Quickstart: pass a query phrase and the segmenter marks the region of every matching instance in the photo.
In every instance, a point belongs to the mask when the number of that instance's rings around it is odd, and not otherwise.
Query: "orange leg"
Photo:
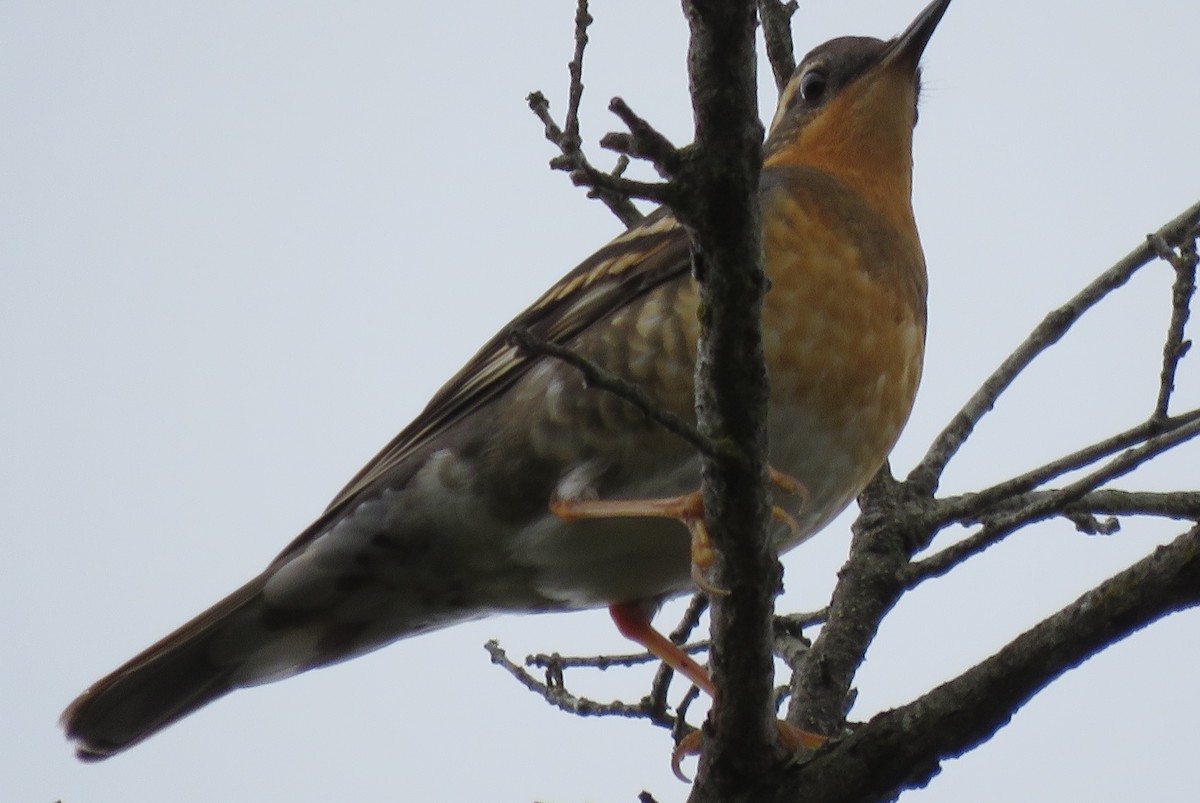
[[[642,607],[636,603],[618,603],[609,607],[610,615],[622,635],[638,644],[688,679],[699,688],[711,696],[716,693],[707,671],[678,646],[654,629],[649,618]]]
[[[635,603],[620,603],[609,606],[610,615],[621,634],[637,643],[685,677],[711,697],[715,697],[715,688],[707,671],[678,646],[654,629],[643,607]],[[825,737],[798,728],[780,720],[777,724],[779,741],[788,752],[795,753],[815,749],[826,742]],[[674,773],[682,782],[690,782],[682,771],[681,762],[685,756],[699,754],[702,744],[701,731],[696,730],[684,737],[672,752],[671,766]]]
[[[584,519],[643,517],[677,519],[687,527],[691,537],[691,560],[693,580],[700,589],[710,594],[722,596],[729,594],[728,590],[717,587],[707,580],[706,573],[715,562],[715,554],[705,522],[703,500],[700,490],[679,496],[654,499],[622,500],[564,500],[556,497],[550,501],[550,511],[566,522]],[[800,496],[803,504],[807,502],[807,492],[802,483],[790,476],[771,468],[769,474],[772,485],[786,494]],[[794,517],[779,506],[772,506],[772,519],[783,523],[793,532],[793,541],[800,537],[800,527]]]
[[[704,509],[701,493],[697,491],[676,497],[639,500],[551,500],[550,511],[565,521],[598,518],[646,517],[679,519],[688,529],[691,536],[692,577],[698,587],[710,594],[727,595],[729,591],[712,586],[704,575],[715,561],[715,552],[704,521]],[[692,682],[698,688],[715,698],[715,689],[707,670],[675,644],[654,629],[644,608],[637,603],[617,603],[609,607],[610,615],[621,634],[637,643]],[[779,739],[790,752],[816,748],[826,741],[824,737],[801,730],[784,722],[779,722]],[[680,761],[687,755],[698,753],[701,745],[700,731],[695,731],[679,742],[672,754],[672,769],[683,782],[690,780],[680,770]],[[770,469],[770,480],[777,489],[789,495],[799,495],[806,502],[807,491],[801,483],[788,475]],[[773,519],[784,523],[792,530],[794,539],[800,537],[800,527],[796,519],[777,505],[772,510]]]
[[[717,587],[706,581],[705,572],[715,563],[715,556],[705,523],[702,495],[697,491],[682,496],[656,499],[628,500],[588,500],[568,501],[555,498],[550,502],[550,511],[565,521],[573,521],[582,519],[642,517],[679,519],[687,528],[691,536],[691,559],[693,580],[699,588],[710,594],[727,595],[728,591]]]
[[[679,647],[654,629],[643,607],[635,603],[619,603],[609,607],[610,615],[621,634],[637,643],[688,679],[711,697],[715,697],[715,688],[707,671]],[[701,746],[700,731],[694,731],[683,738],[672,752],[671,766],[676,777],[686,783],[690,780],[681,770],[681,761],[685,756],[698,753]]]

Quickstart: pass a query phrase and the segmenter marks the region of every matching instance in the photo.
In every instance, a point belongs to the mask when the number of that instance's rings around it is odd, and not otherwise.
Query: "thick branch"
[[[702,480],[707,522],[718,556],[714,581],[731,593],[712,601],[710,666],[717,690],[692,801],[755,800],[757,785],[776,761],[771,618],[781,570],[768,536],[770,509],[766,487],[766,415],[768,395],[760,326],[765,281],[762,264],[761,223],[757,200],[763,130],[756,109],[755,8],[753,0],[685,0],[684,9],[691,31],[688,63],[696,136],[676,179],[680,197],[672,207],[691,231],[696,272],[700,282],[701,334],[696,373],[698,425],[703,434],[744,454],[744,459],[703,460]]]
[[[900,577],[912,554],[933,536],[925,523],[924,509],[928,502],[913,495],[911,485],[897,483],[886,466],[859,498],[863,512],[855,522],[849,558],[839,573],[840,577],[828,610],[826,622],[811,649],[801,672],[794,674],[788,721],[808,731],[833,736],[842,732],[852,680],[878,630],[879,623],[905,590]]]
[[[923,786],[937,773],[941,760],[962,754],[983,742],[1009,721],[1015,712],[1050,682],[1104,648],[1168,614],[1200,604],[1200,527],[1196,527],[1108,580],[1012,641],[990,658],[906,706],[880,714],[788,775],[761,800],[818,803],[890,800],[903,789]]]

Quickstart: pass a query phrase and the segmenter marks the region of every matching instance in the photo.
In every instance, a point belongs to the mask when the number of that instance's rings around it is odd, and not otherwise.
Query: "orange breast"
[[[764,248],[771,284],[764,306],[764,344],[772,386],[771,433],[772,465],[800,480],[809,491],[809,503],[801,513],[802,530],[818,529],[854,498],[886,458],[910,412],[921,373],[924,338],[924,264],[916,234],[883,223],[856,196],[822,180],[813,185],[801,174],[790,177],[800,182],[764,194]]]

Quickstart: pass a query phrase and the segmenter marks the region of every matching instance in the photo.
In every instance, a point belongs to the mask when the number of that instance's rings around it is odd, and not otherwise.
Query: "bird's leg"
[[[730,592],[712,585],[704,575],[717,559],[704,520],[704,501],[699,490],[679,496],[654,499],[551,499],[550,512],[567,522],[585,519],[622,519],[626,517],[653,517],[657,519],[677,519],[687,527],[691,537],[691,575],[697,586],[710,594],[726,595]],[[622,635],[636,643],[715,699],[716,690],[707,670],[675,643],[654,629],[645,607],[637,603],[618,603],[608,606],[608,613]],[[826,738],[779,721],[779,741],[790,754],[814,749],[826,742]],[[694,731],[679,741],[671,755],[671,769],[681,781],[689,781],[678,764],[687,756],[699,753],[702,742],[701,731]],[[799,496],[802,506],[808,501],[808,491],[798,479],[771,468],[770,484],[787,495]],[[800,526],[794,517],[778,505],[772,505],[772,519],[785,523],[796,541],[800,536]]]
[[[609,606],[609,612],[618,630],[622,635],[640,645],[653,655],[681,674],[711,697],[715,692],[712,682],[707,671],[676,644],[654,629],[646,611],[639,603],[619,603]]]
[[[565,521],[604,518],[649,517],[677,519],[687,527],[691,537],[691,570],[693,581],[703,591],[711,595],[727,596],[728,590],[711,584],[705,575],[715,562],[715,554],[705,522],[703,499],[700,490],[679,496],[653,499],[621,500],[566,500],[556,497],[550,501],[550,511]],[[771,467],[768,477],[774,487],[786,494],[801,496],[801,508],[807,501],[807,491],[801,482]],[[772,518],[785,524],[792,532],[792,541],[799,540],[800,528],[795,518],[780,506],[772,506]]]
[[[678,672],[711,697],[715,697],[715,688],[707,671],[680,647],[654,629],[645,608],[637,603],[618,603],[609,607],[610,615],[621,634],[635,642]],[[796,754],[819,747],[826,741],[825,737],[798,728],[780,720],[777,724],[779,741],[788,753]],[[702,731],[696,730],[681,739],[672,752],[671,764],[674,774],[684,782],[689,781],[680,766],[685,756],[698,754],[702,746]]]
[[[715,698],[715,688],[707,671],[677,645],[655,630],[644,607],[637,603],[620,603],[609,606],[610,615],[620,633],[643,647],[650,653],[684,676],[711,697]],[[671,766],[675,775],[683,782],[689,782],[680,765],[684,756],[699,753],[701,745],[700,731],[693,731],[678,742],[672,753]]]
[[[677,519],[687,527],[691,537],[691,570],[693,580],[700,589],[709,594],[726,595],[729,591],[717,587],[706,581],[705,572],[715,563],[715,554],[704,520],[704,510],[701,492],[695,491],[681,496],[653,499],[623,500],[566,500],[555,498],[550,502],[550,511],[566,522],[584,519],[640,517],[669,518]]]
[[[711,594],[728,595],[729,591],[712,586],[704,575],[715,561],[715,552],[705,524],[702,494],[697,491],[676,497],[636,500],[565,500],[555,497],[550,504],[550,511],[565,521],[599,518],[644,517],[677,518],[687,527],[691,536],[692,576],[698,587]],[[640,645],[715,699],[715,688],[706,669],[674,643],[654,629],[644,606],[634,602],[613,604],[609,608],[610,615],[621,634]],[[826,741],[825,737],[805,731],[780,720],[778,728],[780,742],[788,752],[795,753],[816,748]],[[682,739],[672,753],[672,768],[677,777],[688,782],[679,765],[685,756],[699,753],[702,742],[701,731],[694,731]],[[772,485],[782,493],[801,496],[801,508],[807,501],[807,489],[795,478],[771,468],[769,476]],[[792,532],[794,541],[801,537],[800,527],[795,518],[778,505],[772,507],[772,519],[784,523]]]

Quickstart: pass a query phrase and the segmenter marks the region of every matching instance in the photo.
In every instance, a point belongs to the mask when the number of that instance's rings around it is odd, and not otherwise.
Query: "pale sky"
[[[557,278],[619,231],[614,217],[544,165],[554,154],[523,99],[540,88],[563,113],[574,3],[0,2],[0,336],[0,500],[8,520],[0,546],[0,627],[10,646],[0,666],[0,800],[27,803],[386,800],[631,801],[644,788],[666,803],[688,795],[668,771],[669,735],[640,722],[577,719],[550,709],[489,663],[481,644],[494,636],[513,654],[627,652],[605,613],[494,619],[399,643],[361,660],[227,697],[112,761],[87,766],[75,762],[55,720],[81,689],[257,573],[488,337]],[[892,463],[905,472],[971,391],[1046,312],[1200,196],[1195,45],[1200,5],[1182,0],[1143,3],[955,0],[927,50],[921,122],[916,133],[915,205],[931,274],[929,352],[917,407]],[[904,801],[1194,800],[1194,727],[1200,712],[1198,613],[1171,617],[1071,672],[1016,715],[1010,726]],[[1009,639],[1184,528],[1131,522],[1115,537],[1087,537],[1058,522],[1020,534],[957,573],[911,594],[888,620],[858,678],[857,719],[904,702],[989,655]],[[1150,269],[1017,384],[945,477],[947,493],[984,486],[1140,420],[1153,403],[1170,276],[1164,265]],[[583,125],[589,145],[616,124],[603,108],[616,93],[681,145],[691,138],[685,69],[686,26],[675,1],[594,0]],[[795,23],[798,52],[839,34],[894,35],[924,0],[804,2]],[[786,558],[784,611],[823,606],[848,545],[848,516]],[[640,698],[649,674],[568,673],[578,693]],[[1126,481],[1125,486],[1195,489],[1196,449]],[[1178,410],[1200,403],[1196,355],[1182,377]],[[773,114],[773,83],[763,69],[763,117]]]

